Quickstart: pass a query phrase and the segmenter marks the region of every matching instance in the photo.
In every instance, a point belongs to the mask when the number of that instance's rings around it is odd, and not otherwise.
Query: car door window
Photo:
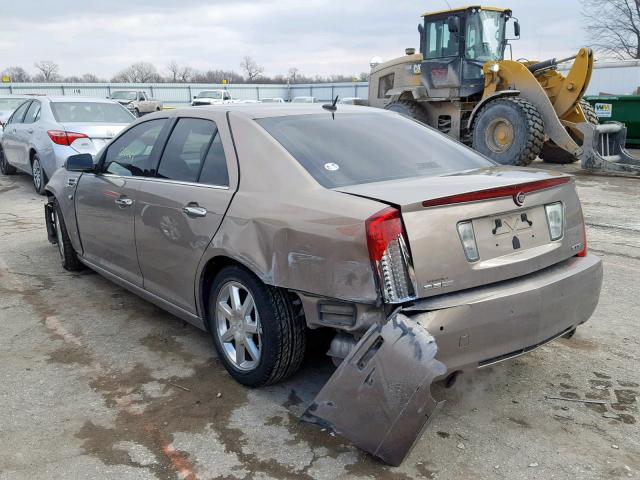
[[[40,118],[41,106],[40,101],[32,101],[32,102],[25,115],[24,120],[24,124],[31,124],[36,122]]]
[[[216,124],[209,120],[189,118],[180,118],[176,124],[170,136],[159,164],[157,176],[166,179],[189,182],[196,182],[199,176],[202,163],[217,130]]]
[[[213,141],[210,146],[206,156],[204,162],[198,182],[204,184],[216,186],[229,186],[229,178],[227,165],[223,147],[219,132],[217,132]]]
[[[106,173],[114,174],[124,176],[150,176],[153,167],[152,162],[152,154],[157,141],[162,130],[166,122],[166,119],[156,119],[136,125],[130,129],[111,144],[107,150],[102,170]]]
[[[32,102],[28,101],[24,103],[19,107],[18,107],[11,117],[8,123],[13,124],[15,124],[22,123],[26,112],[28,108],[31,103]]]

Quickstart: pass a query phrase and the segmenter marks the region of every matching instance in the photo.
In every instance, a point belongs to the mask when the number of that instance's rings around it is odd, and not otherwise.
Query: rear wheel
[[[415,119],[419,121],[424,123],[428,123],[428,119],[426,113],[422,107],[417,103],[412,101],[406,100],[400,100],[390,104],[385,107],[386,110],[394,111]]]
[[[34,152],[32,160],[32,178],[35,189],[38,194],[43,195],[45,194],[45,188],[47,181],[46,174],[43,170],[38,154]]]
[[[474,122],[473,129],[473,148],[497,162],[506,165],[527,166],[540,154],[544,140],[544,125],[541,116],[535,106],[520,97],[509,97],[491,101],[481,109]]]
[[[220,271],[214,280],[209,307],[210,328],[218,356],[232,377],[241,384],[254,387],[276,383],[283,380],[297,371],[303,359],[305,350],[305,325],[299,301],[293,302],[285,291],[265,285],[252,273],[239,266],[229,266]]]
[[[2,147],[0,145],[0,172],[5,175],[12,175],[16,173],[16,168],[7,163]]]
[[[545,163],[563,164],[568,164],[576,162],[579,158],[559,147],[552,141],[549,140],[544,145],[540,156]],[[595,110],[591,104],[585,100],[580,100],[580,104],[586,120],[589,123],[596,125],[600,122]]]

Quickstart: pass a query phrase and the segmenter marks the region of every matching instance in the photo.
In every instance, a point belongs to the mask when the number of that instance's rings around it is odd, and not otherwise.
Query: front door
[[[158,140],[167,119],[155,119],[132,127],[112,143],[104,154],[97,174],[83,174],[80,178],[76,192],[76,213],[78,228],[82,245],[82,254],[87,260],[134,285],[142,287],[142,277],[137,257],[134,230],[134,214],[142,178],[149,173],[158,155]]]
[[[222,144],[228,132],[223,116],[217,123],[207,118],[181,118],[175,123],[159,163],[155,177],[145,179],[141,184],[138,196],[135,225],[138,256],[146,290],[193,314],[197,314],[195,297],[197,268],[204,252],[218,228],[235,190],[235,182],[230,187],[229,166],[235,166],[235,161],[228,165],[226,158],[233,158],[233,149]]]

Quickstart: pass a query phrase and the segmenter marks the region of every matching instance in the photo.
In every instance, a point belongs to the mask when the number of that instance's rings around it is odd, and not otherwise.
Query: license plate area
[[[550,239],[544,207],[540,206],[524,210],[512,211],[473,220],[474,231],[481,260],[487,260],[520,251],[536,247],[550,243]]]

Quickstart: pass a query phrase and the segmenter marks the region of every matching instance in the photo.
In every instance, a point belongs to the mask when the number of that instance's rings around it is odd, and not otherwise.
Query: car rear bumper
[[[402,313],[412,318],[433,335],[438,346],[438,360],[446,365],[448,373],[486,366],[526,353],[570,331],[588,320],[598,303],[603,276],[601,260],[592,253],[584,257],[575,257],[553,266],[523,277],[461,292],[426,299],[403,309]]]

